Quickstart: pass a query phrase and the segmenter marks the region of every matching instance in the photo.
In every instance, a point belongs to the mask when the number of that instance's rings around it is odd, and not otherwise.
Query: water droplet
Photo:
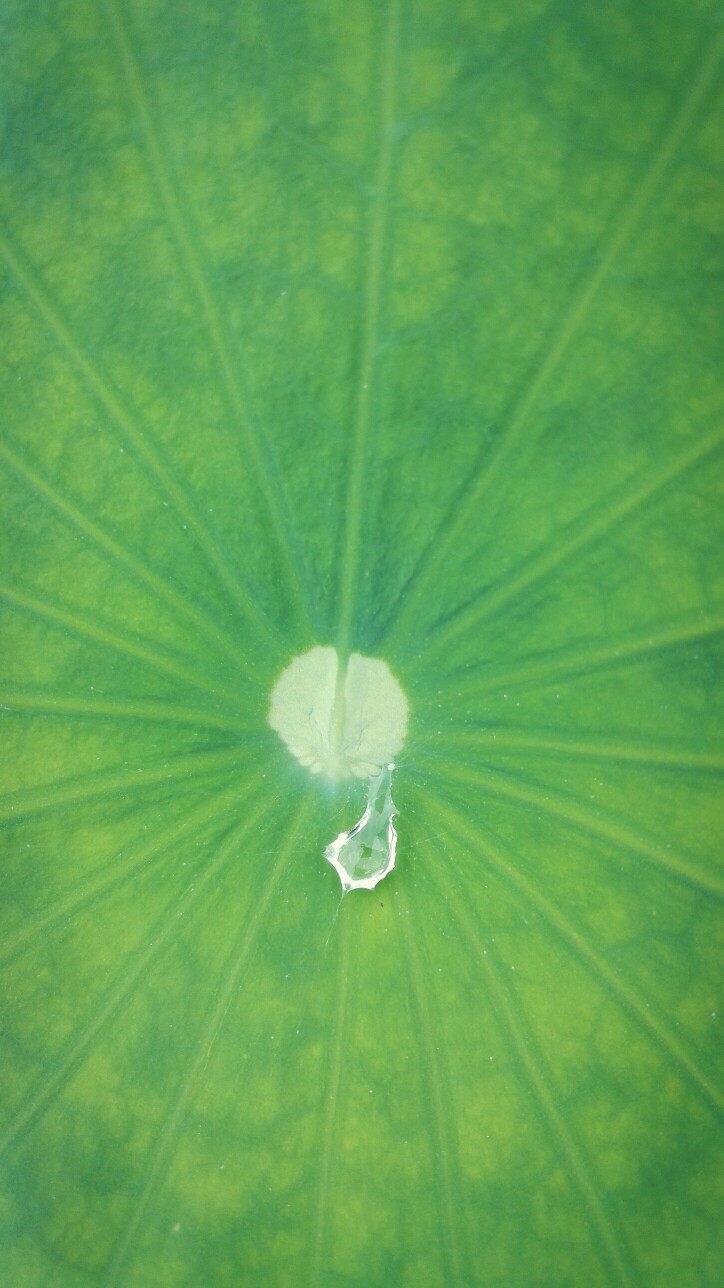
[[[338,873],[344,894],[356,889],[373,889],[395,866],[397,835],[393,820],[397,813],[391,794],[391,779],[394,766],[390,764],[370,781],[366,808],[357,823],[350,829],[342,833],[325,848],[324,856]]]

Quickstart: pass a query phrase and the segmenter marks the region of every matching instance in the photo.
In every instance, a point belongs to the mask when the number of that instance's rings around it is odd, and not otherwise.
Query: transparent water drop
[[[373,889],[395,866],[397,835],[393,820],[398,813],[391,796],[391,781],[394,765],[390,764],[370,780],[366,807],[360,819],[352,828],[339,834],[325,849],[324,856],[337,872],[344,893],[357,889]]]

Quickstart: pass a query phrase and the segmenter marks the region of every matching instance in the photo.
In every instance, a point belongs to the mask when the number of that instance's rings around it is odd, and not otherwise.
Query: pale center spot
[[[353,777],[371,778],[392,762],[402,747],[407,729],[408,703],[400,685],[384,661],[352,653],[342,667],[336,650],[330,646],[317,646],[298,656],[282,671],[271,693],[268,722],[298,761],[312,772],[335,778]]]

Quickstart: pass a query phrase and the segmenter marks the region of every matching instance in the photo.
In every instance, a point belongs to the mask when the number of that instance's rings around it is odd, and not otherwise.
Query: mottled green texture
[[[2,360],[2,831],[0,1125],[0,1282],[13,1288],[299,1288],[468,1288],[715,1288],[720,1191],[717,844],[723,750],[716,688],[724,613],[717,545],[721,505],[718,8],[714,1],[398,0],[7,0],[0,15]],[[410,731],[393,782],[399,837],[397,869],[374,891],[340,895],[323,847],[360,815],[365,785],[329,785],[303,771],[266,723],[268,695],[283,665],[318,643],[385,659],[410,699]]]

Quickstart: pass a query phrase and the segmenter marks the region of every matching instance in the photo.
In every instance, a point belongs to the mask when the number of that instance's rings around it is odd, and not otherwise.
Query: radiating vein
[[[86,618],[76,610],[57,605],[45,598],[40,599],[0,582],[0,598],[15,610],[22,610],[65,630],[132,658],[185,684],[235,704],[239,696],[232,691],[175,661],[171,656],[148,647],[143,641],[128,633],[121,634],[98,625],[92,620]]]
[[[581,330],[602,287],[637,228],[654,194],[683,140],[717,71],[720,59],[722,41],[720,32],[713,41],[708,39],[702,63],[693,79],[687,74],[682,97],[672,117],[669,127],[614,226],[593,272],[574,296],[547,348],[542,354],[535,374],[505,423],[490,459],[473,472],[462,493],[456,494],[454,501],[422,555],[405,588],[400,610],[387,637],[388,643],[400,638],[414,606],[431,580],[441,573],[453,550],[464,538],[463,534],[478,508],[482,498],[514,450],[545,389],[567,355],[573,341]]]
[[[618,524],[628,519],[688,470],[705,461],[720,448],[724,440],[724,431],[718,426],[713,432],[696,439],[662,468],[655,470],[648,478],[625,489],[617,499],[589,511],[562,531],[555,531],[547,544],[498,583],[482,593],[466,608],[456,614],[430,635],[428,644],[415,660],[415,666],[427,664],[430,654],[444,649],[465,633],[473,631],[521,594],[539,586],[569,560],[606,535]]]
[[[64,520],[81,533],[162,600],[175,612],[182,616],[223,650],[232,660],[237,668],[245,660],[239,646],[199,608],[188,600],[163,576],[158,574],[137,555],[103,528],[78,505],[61,492],[47,479],[36,465],[32,465],[14,448],[0,441],[0,458],[40,496],[49,502]]]
[[[147,936],[147,945],[104,994],[97,1007],[63,1052],[37,1084],[25,1102],[15,1113],[0,1133],[0,1156],[17,1145],[81,1065],[100,1037],[106,1025],[129,999],[163,949],[168,945],[177,929],[179,918],[184,917],[199,903],[201,895],[209,888],[229,861],[237,854],[240,842],[246,834],[252,831],[265,811],[263,806],[246,815],[243,823],[235,830],[180,898],[173,900]]]
[[[408,901],[403,889],[399,885],[394,896],[399,909],[413,1001],[413,1012],[418,1030],[418,1046],[423,1067],[426,1072],[427,1091],[432,1110],[432,1154],[434,1171],[437,1177],[438,1203],[442,1239],[444,1281],[446,1285],[463,1284],[467,1282],[462,1273],[460,1238],[458,1228],[459,1205],[455,1200],[452,1175],[455,1146],[455,1132],[449,1120],[450,1109],[449,1100],[444,1093],[440,1061],[434,1035],[428,996],[431,986],[426,982],[415,939]]]
[[[223,585],[247,617],[253,620],[275,646],[279,648],[279,632],[251,593],[230,568],[217,543],[198,515],[194,504],[179,481],[172,477],[145,429],[137,424],[91,361],[84,353],[50,301],[46,292],[37,282],[34,274],[4,233],[0,230],[0,253],[47,326],[61,344],[95,398],[105,410],[136,454],[145,464],[163,492],[170,499],[185,528],[190,529],[198,546],[203,552]]]
[[[429,742],[432,750],[440,750],[441,759],[448,759],[450,747],[508,751],[517,751],[558,755],[583,759],[607,760],[681,770],[724,772],[724,754],[622,739],[615,742],[600,739],[595,735],[581,737],[555,733],[553,737],[545,731],[517,728],[511,729],[499,725],[471,728],[469,721],[467,727],[438,730],[427,738],[418,732],[419,743]]]
[[[0,799],[0,821],[15,821],[43,812],[68,806],[78,806],[103,797],[116,796],[195,778],[203,778],[230,770],[241,761],[241,750],[237,747],[226,750],[204,752],[186,756],[174,757],[158,762],[140,763],[132,768],[113,768],[37,787],[19,790]]]
[[[717,1116],[724,1114],[724,1096],[700,1068],[649,998],[642,996],[640,988],[626,982],[544,894],[525,877],[514,862],[505,857],[502,847],[479,821],[473,826],[454,805],[436,799],[432,808],[447,830],[477,854],[482,853],[487,864],[532,907],[536,909],[556,934],[581,961],[594,977],[634,1019],[643,1033],[661,1050],[678,1070],[680,1076]],[[458,864],[456,877],[463,878]],[[434,880],[435,874],[431,864],[430,873]]]
[[[141,835],[144,843],[139,847],[134,843],[115,853],[99,871],[93,871],[69,892],[51,904],[25,916],[20,928],[0,942],[0,965],[5,964],[30,948],[40,935],[45,935],[60,923],[67,923],[80,912],[92,907],[152,867],[157,860],[166,856],[174,862],[177,854],[176,845],[192,835],[197,841],[209,824],[215,824],[218,832],[223,811],[231,801],[238,801],[239,785],[236,779],[230,789],[215,792],[173,824],[163,826],[150,840],[145,829]],[[130,852],[131,862],[123,865]]]
[[[222,970],[221,982],[194,1043],[192,1055],[175,1090],[165,1118],[151,1150],[126,1227],[119,1240],[102,1282],[105,1288],[118,1283],[154,1190],[161,1179],[188,1107],[199,1090],[202,1076],[207,1066],[209,1057],[246,970],[252,950],[269,911],[272,899],[311,814],[311,800],[300,810],[288,831],[264,890],[248,922],[242,927]],[[249,828],[246,823],[233,834],[232,845],[235,851]]]
[[[473,785],[483,792],[513,800],[562,820],[569,826],[583,831],[642,859],[681,881],[699,888],[712,896],[724,897],[724,885],[714,873],[703,870],[690,860],[679,855],[671,848],[633,830],[617,819],[589,812],[573,798],[554,791],[550,787],[539,788],[530,784],[519,775],[508,777],[491,770],[448,765],[445,772],[446,779]]]
[[[606,1209],[584,1153],[560,1108],[527,1022],[511,990],[504,982],[501,968],[492,942],[483,947],[477,925],[469,912],[471,891],[467,889],[465,899],[458,899],[453,890],[460,874],[446,861],[446,882],[441,882],[434,863],[429,865],[428,873],[460,925],[482,970],[495,1012],[532,1090],[541,1114],[573,1185],[583,1200],[591,1226],[596,1235],[605,1260],[608,1276],[613,1284],[628,1286],[638,1282],[623,1240]]]
[[[179,248],[181,258],[201,308],[216,356],[232,414],[243,435],[244,446],[262,494],[275,536],[289,591],[305,626],[309,628],[309,609],[303,589],[305,580],[303,560],[269,442],[262,432],[251,406],[251,395],[238,360],[233,358],[219,309],[210,289],[202,265],[202,258],[196,246],[192,223],[184,214],[180,192],[164,150],[151,106],[150,92],[144,81],[140,63],[133,48],[129,31],[116,0],[105,0],[105,8],[137,114],[142,124],[148,160],[168,223]]]
[[[346,658],[349,648],[359,571],[361,528],[366,501],[365,486],[372,397],[376,373],[376,349],[379,326],[385,243],[392,165],[400,18],[400,0],[389,0],[381,63],[378,156],[374,187],[369,203],[365,276],[359,357],[354,394],[351,459],[349,472],[339,591],[340,604],[337,647],[341,657]]]
[[[323,1282],[324,1277],[322,1272],[327,1231],[330,1194],[330,1180],[337,1140],[337,1124],[344,1053],[347,1041],[347,1017],[350,981],[350,933],[349,918],[342,916],[339,932],[339,967],[337,1004],[329,1074],[323,1101],[323,1120],[318,1187],[311,1244],[311,1257],[309,1282],[311,1288]]]
[[[471,699],[497,689],[503,690],[509,686],[525,686],[540,687],[582,674],[587,676],[597,670],[656,655],[663,650],[704,641],[724,634],[724,617],[699,612],[668,625],[654,624],[639,634],[628,634],[608,640],[603,646],[598,642],[568,646],[559,650],[548,650],[522,658],[510,665],[482,664],[474,669],[483,672],[478,679],[463,678],[458,684],[452,676],[447,683],[457,700]],[[433,704],[440,705],[437,694]],[[466,667],[465,678],[470,671]],[[439,688],[439,676],[435,682]]]
[[[194,707],[183,707],[171,702],[140,699],[86,698],[79,695],[61,694],[39,690],[0,690],[0,712],[23,712],[40,715],[74,717],[93,720],[129,720],[142,723],[180,724],[201,729],[215,729],[237,736],[250,736],[253,728],[252,722],[245,722],[232,711],[229,715],[221,714]]]

